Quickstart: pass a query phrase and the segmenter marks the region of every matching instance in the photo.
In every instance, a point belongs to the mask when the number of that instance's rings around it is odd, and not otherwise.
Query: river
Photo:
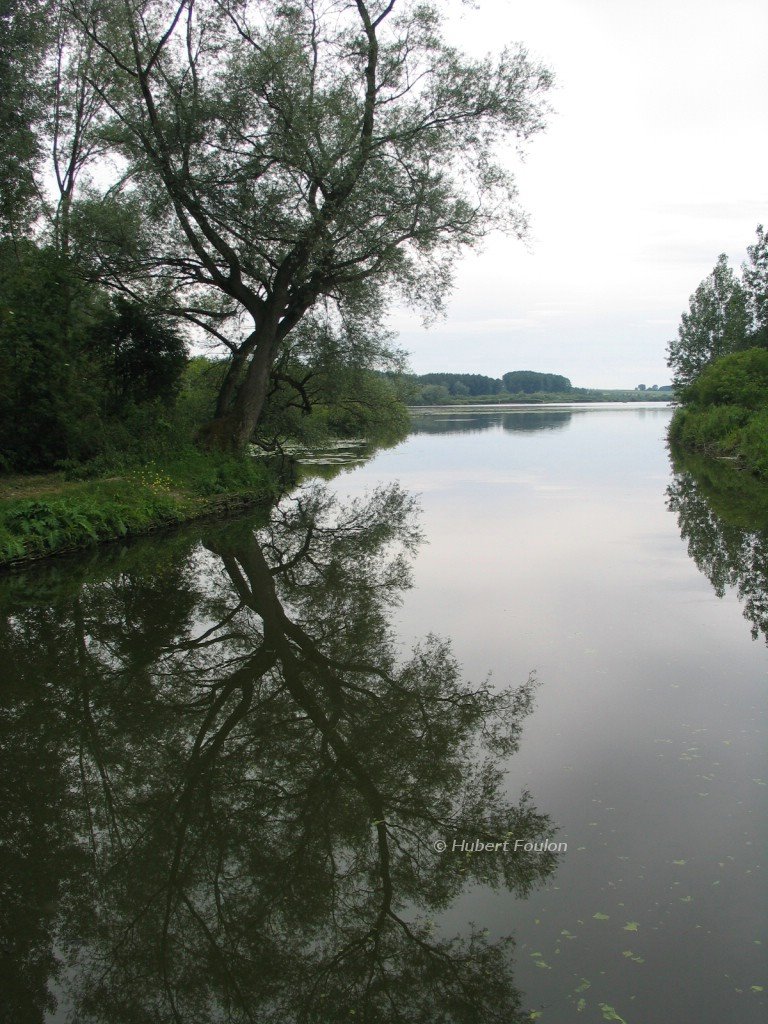
[[[251,516],[59,560],[0,581],[4,684],[0,745],[4,773],[2,983],[15,1021],[313,1021],[500,1021],[753,1024],[766,1020],[768,890],[764,876],[768,771],[766,735],[768,523],[756,528],[743,508],[730,520],[692,475],[672,469],[664,440],[671,409],[652,405],[423,410],[415,414],[409,439],[324,481],[308,481],[266,520]]]

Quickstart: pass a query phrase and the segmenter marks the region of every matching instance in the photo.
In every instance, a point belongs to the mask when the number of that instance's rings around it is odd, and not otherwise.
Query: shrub
[[[695,381],[684,392],[682,397],[685,404],[699,407],[732,405],[750,409],[757,409],[768,405],[768,349],[752,348],[725,356],[706,367]]]

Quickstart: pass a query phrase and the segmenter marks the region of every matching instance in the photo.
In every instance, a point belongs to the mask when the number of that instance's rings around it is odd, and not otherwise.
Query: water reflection
[[[675,475],[668,489],[668,507],[677,514],[681,535],[688,543],[688,553],[711,583],[718,597],[723,597],[727,588],[734,587],[744,607],[744,615],[750,621],[753,640],[762,635],[768,643],[768,487],[726,462],[675,453],[674,460]]]
[[[553,830],[525,793],[516,804],[504,797],[498,760],[514,751],[532,700],[532,683],[504,691],[464,683],[448,643],[431,636],[402,658],[387,616],[409,582],[409,558],[420,538],[412,499],[395,485],[343,506],[318,485],[283,504],[261,528],[240,521],[204,532],[201,544],[188,534],[95,558],[90,565],[7,580],[0,597],[4,683],[0,724],[0,759],[7,784],[2,825],[2,985],[10,1019],[99,1021],[505,1021],[526,1020],[510,971],[507,942],[490,942],[479,930],[457,939],[439,935],[429,921],[474,881],[523,895],[555,869],[553,854],[437,855],[436,840],[549,837]]]
[[[412,411],[411,434],[478,433],[491,430],[500,430],[515,432],[527,432],[561,430],[568,426],[572,417],[572,409],[548,409],[458,410]]]

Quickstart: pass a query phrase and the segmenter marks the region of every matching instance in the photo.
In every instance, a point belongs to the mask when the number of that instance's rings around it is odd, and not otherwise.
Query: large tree
[[[517,204],[514,180],[497,148],[512,137],[520,143],[543,127],[550,73],[519,47],[505,50],[498,59],[469,59],[442,39],[438,5],[401,0],[305,0],[288,4],[269,0],[128,0],[88,9],[71,0],[70,13],[79,31],[110,64],[87,80],[111,114],[102,135],[117,156],[115,178],[79,205],[80,242],[105,280],[135,295],[150,296],[230,349],[230,364],[207,439],[217,446],[241,447],[251,439],[263,409],[272,370],[307,315],[353,357],[360,338],[375,336],[387,298],[394,292],[433,311],[449,285],[452,258],[496,227],[522,234],[526,221]]]
[[[749,261],[743,265],[743,279],[746,292],[749,315],[751,319],[750,328],[752,333],[751,341],[768,346],[768,233],[761,224],[756,229],[757,238],[755,243],[747,248]]]
[[[721,254],[713,270],[690,297],[689,310],[682,315],[677,337],[668,344],[668,365],[673,369],[673,384],[678,388],[690,385],[710,362],[741,347],[748,332],[749,319],[744,288],[728,264],[726,254]]]
[[[16,237],[27,232],[39,211],[39,191],[36,173],[41,156],[39,129],[45,117],[43,78],[39,72],[50,42],[50,33],[47,27],[50,5],[32,0],[0,0],[0,234]]]

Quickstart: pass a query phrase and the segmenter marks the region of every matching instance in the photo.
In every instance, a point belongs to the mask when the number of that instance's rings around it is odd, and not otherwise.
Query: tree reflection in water
[[[726,462],[673,452],[675,473],[667,492],[669,509],[676,513],[681,536],[687,541],[689,554],[712,585],[718,597],[723,597],[727,588],[734,587],[743,604],[745,617],[750,621],[753,640],[762,635],[768,643],[768,486]]]
[[[510,971],[509,941],[491,942],[479,931],[450,940],[435,932],[429,918],[448,907],[470,881],[525,894],[555,869],[553,854],[437,855],[435,840],[549,837],[552,827],[524,794],[516,805],[505,799],[498,761],[515,750],[534,684],[503,691],[464,683],[448,643],[430,635],[403,659],[387,617],[409,583],[409,557],[419,539],[413,500],[395,485],[343,507],[318,485],[279,506],[261,529],[239,522],[205,531],[202,544],[180,539],[144,543],[87,569],[8,581],[3,606],[23,607],[2,617],[5,685],[0,740],[8,795],[3,805],[3,982],[15,1021],[38,1020],[59,1001],[62,1020],[118,1021],[505,1021],[525,1019]]]

